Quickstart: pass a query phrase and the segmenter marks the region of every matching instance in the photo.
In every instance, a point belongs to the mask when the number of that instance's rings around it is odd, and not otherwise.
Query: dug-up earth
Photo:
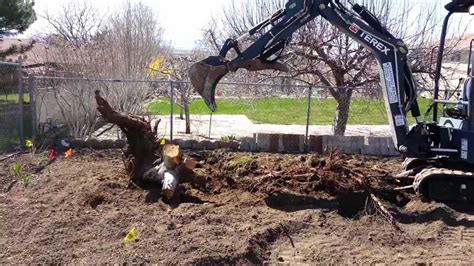
[[[208,184],[202,188],[185,185],[181,191],[182,203],[172,207],[160,199],[158,190],[128,189],[128,179],[124,173],[119,151],[99,151],[81,150],[70,158],[60,158],[45,167],[48,154],[23,154],[0,163],[0,264],[65,263],[79,264],[112,263],[214,264],[270,264],[360,263],[414,264],[423,263],[454,264],[474,262],[474,217],[469,210],[437,203],[423,203],[410,192],[393,192],[393,188],[402,185],[391,176],[400,171],[401,160],[339,155],[320,157],[313,155],[288,155],[237,153],[218,151],[188,154],[200,162],[198,171],[207,175]],[[366,196],[370,189],[392,213],[401,229],[395,229]],[[23,165],[22,175],[31,175],[31,180],[21,182],[8,171],[16,161]],[[127,244],[122,241],[132,227],[136,228],[137,240]]]

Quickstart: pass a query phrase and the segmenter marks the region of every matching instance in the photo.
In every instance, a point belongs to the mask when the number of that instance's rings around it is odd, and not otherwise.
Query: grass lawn
[[[217,99],[218,111],[214,114],[240,114],[245,115],[255,123],[286,124],[306,124],[306,110],[307,106],[306,99],[268,98],[255,100],[247,99]],[[384,102],[382,100],[360,99],[352,99],[350,110],[349,124],[364,124],[371,125],[388,124]],[[313,99],[311,103],[311,109],[310,124],[323,125],[331,125],[333,121],[336,108],[336,101],[333,99]],[[169,114],[170,108],[169,102],[165,99],[158,99],[147,107],[150,113],[162,115]],[[210,114],[209,109],[201,99],[192,102],[190,109],[191,114]],[[422,114],[426,111],[432,101],[425,99],[419,99],[419,103]],[[180,110],[178,105],[174,105],[174,112],[179,114]],[[410,117],[410,123],[414,121]]]
[[[19,94],[0,94],[0,104],[3,103],[18,103],[19,101]],[[30,101],[28,92],[23,95],[24,101],[22,102],[26,103],[29,103]]]

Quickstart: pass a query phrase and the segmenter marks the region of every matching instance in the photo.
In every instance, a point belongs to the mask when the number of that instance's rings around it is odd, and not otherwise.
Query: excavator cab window
[[[473,67],[474,63],[473,52],[474,39],[472,39],[470,43],[469,55],[468,60],[467,77],[464,82],[461,93],[457,95],[459,95],[461,100],[465,101],[469,101],[471,106],[474,100],[469,97],[474,90],[474,71]],[[458,104],[453,108],[445,108],[445,112],[447,116],[455,118],[460,118],[462,119],[468,116],[474,116],[474,114],[469,112],[468,107],[462,104]],[[460,83],[459,85],[461,85],[461,81]]]

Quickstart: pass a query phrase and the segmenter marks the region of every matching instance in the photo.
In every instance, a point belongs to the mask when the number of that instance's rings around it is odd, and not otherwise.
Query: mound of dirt
[[[400,206],[407,202],[407,196],[390,190],[399,185],[391,175],[399,169],[401,161],[391,159],[370,159],[363,157],[334,154],[324,157],[316,155],[285,155],[241,153],[230,153],[223,151],[207,152],[193,153],[189,155],[200,161],[203,174],[209,176],[206,193],[216,194],[223,193],[233,190],[241,190],[265,197],[269,196],[277,201],[288,201],[288,205],[298,204],[298,199],[303,204],[309,203],[304,197],[292,198],[284,195],[303,195],[312,197],[329,198],[337,196],[354,195],[353,200],[368,187],[380,192],[383,197]],[[361,198],[365,202],[366,196]]]
[[[104,263],[219,264],[310,263],[414,263],[465,263],[474,257],[472,217],[445,205],[426,206],[416,200],[410,200],[413,195],[390,191],[397,185],[391,174],[399,172],[401,160],[339,155],[335,154],[331,156],[236,153],[221,151],[190,153],[199,163],[198,171],[207,176],[208,182],[206,188],[183,185],[181,205],[172,208],[161,201],[159,190],[130,189],[119,151],[101,151],[77,150],[72,158],[59,157],[53,164],[45,165],[46,154],[16,156],[0,164],[0,231],[0,264],[61,263],[81,264]],[[370,188],[382,199],[390,203],[405,233],[401,234],[376,214],[354,216],[366,202],[365,187]],[[9,168],[16,163],[22,163],[24,173],[33,176],[28,185],[22,184],[9,175]],[[124,245],[122,240],[132,227],[136,228],[138,241]]]

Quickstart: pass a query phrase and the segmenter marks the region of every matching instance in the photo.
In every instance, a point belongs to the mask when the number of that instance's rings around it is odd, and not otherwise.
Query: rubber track
[[[449,176],[455,178],[463,177],[464,178],[474,178],[474,174],[471,172],[466,172],[459,170],[455,170],[443,168],[428,168],[423,170],[415,176],[415,180],[414,181],[413,186],[418,196],[419,194],[420,196],[420,187],[422,184],[430,179],[437,177],[445,177]],[[426,195],[421,195],[424,196],[428,196]]]

